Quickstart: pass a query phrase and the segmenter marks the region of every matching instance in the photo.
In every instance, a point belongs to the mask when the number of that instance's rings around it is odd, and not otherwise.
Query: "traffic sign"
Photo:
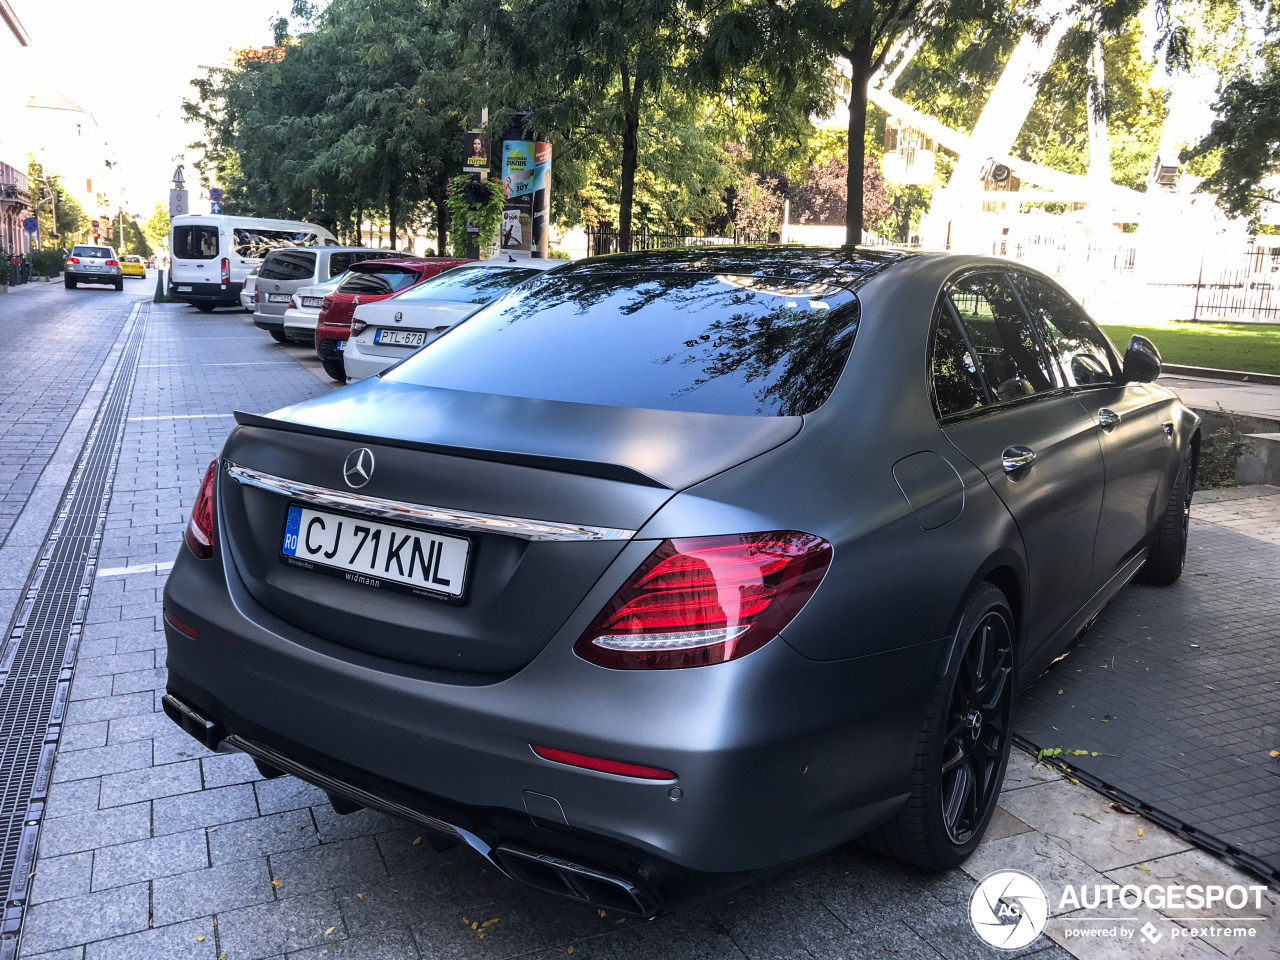
[[[179,188],[185,183],[182,167],[178,166],[175,170],[173,181]]]
[[[214,203],[220,203],[223,197],[221,189],[215,187],[209,189],[209,199]]]
[[[91,226],[94,231],[96,231],[100,228],[100,224],[99,220],[95,219],[91,221]]]
[[[38,222],[36,218],[32,217],[24,218],[23,226],[26,231],[30,233],[35,233],[38,229]]]
[[[217,202],[211,202],[211,215],[220,215],[222,212],[221,204]]]

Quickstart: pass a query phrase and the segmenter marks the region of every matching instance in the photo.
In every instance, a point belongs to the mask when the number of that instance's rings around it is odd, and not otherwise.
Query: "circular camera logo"
[[[1011,869],[991,874],[978,883],[971,898],[970,909],[971,922],[978,936],[988,944],[1000,949],[1017,950],[1031,943],[1043,932],[1048,916],[1048,899],[1038,882],[1026,874]]]

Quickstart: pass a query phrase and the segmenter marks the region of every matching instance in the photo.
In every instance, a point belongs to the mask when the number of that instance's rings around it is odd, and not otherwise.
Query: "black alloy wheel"
[[[984,824],[999,792],[1009,743],[1013,680],[1012,630],[1004,612],[994,608],[986,612],[971,634],[954,682],[943,749],[941,802],[943,821],[950,839],[957,845],[967,844]]]
[[[1151,535],[1147,559],[1135,578],[1138,583],[1157,586],[1169,586],[1180,578],[1185,562],[1189,531],[1190,510],[1195,484],[1195,464],[1193,454],[1189,448],[1183,459],[1171,490],[1169,500]]]
[[[327,375],[337,382],[345,384],[347,380],[344,363],[342,359],[322,359],[322,366]]]
[[[960,615],[946,669],[935,688],[914,762],[910,796],[893,817],[865,836],[864,843],[880,853],[933,870],[948,870],[963,862],[977,846],[996,807],[1012,741],[1012,719],[1015,682],[1015,623],[1005,593],[986,581],[969,597]]]

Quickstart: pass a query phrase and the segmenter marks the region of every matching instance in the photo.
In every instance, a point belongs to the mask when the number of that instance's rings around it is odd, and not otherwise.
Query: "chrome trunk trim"
[[[637,531],[631,530],[487,514],[379,498],[331,489],[279,477],[225,461],[227,475],[243,485],[255,487],[308,503],[392,521],[410,521],[459,531],[495,533],[532,541],[619,541],[632,539]]]

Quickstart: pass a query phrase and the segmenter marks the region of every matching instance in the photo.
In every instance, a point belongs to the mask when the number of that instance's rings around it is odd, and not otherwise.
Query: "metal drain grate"
[[[133,325],[91,429],[19,611],[0,655],[0,782],[0,891],[6,892],[0,927],[0,960],[15,958],[43,811],[86,610],[88,606],[146,322],[145,304],[138,304],[130,318]]]

